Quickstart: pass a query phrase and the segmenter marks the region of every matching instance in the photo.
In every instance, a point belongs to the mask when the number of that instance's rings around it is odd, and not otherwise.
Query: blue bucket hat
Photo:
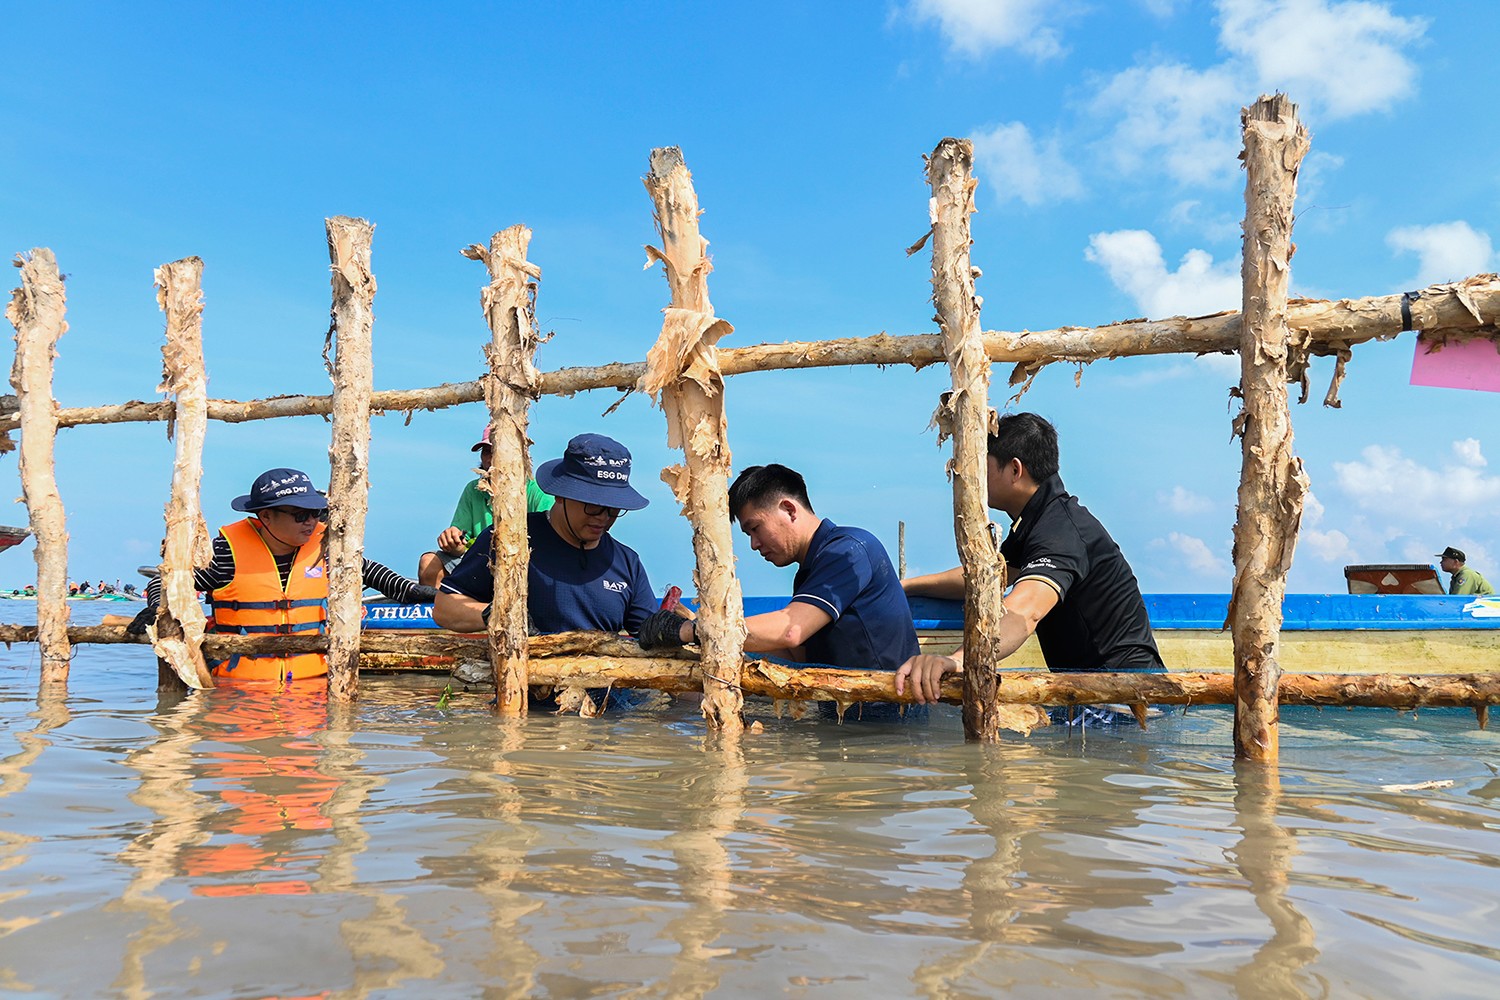
[[[248,494],[235,498],[231,503],[232,510],[252,512],[275,506],[288,506],[321,511],[327,507],[327,497],[314,487],[309,477],[303,472],[287,468],[280,468],[267,471],[256,478]]]
[[[626,510],[637,510],[648,506],[649,501],[630,486],[631,456],[629,450],[618,442],[604,435],[588,433],[575,436],[568,444],[563,457],[546,462],[537,469],[535,480],[542,490],[554,496],[593,505]]]

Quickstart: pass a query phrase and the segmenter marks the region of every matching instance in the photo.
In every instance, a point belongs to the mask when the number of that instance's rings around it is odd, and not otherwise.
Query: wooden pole
[[[212,559],[211,540],[201,512],[202,455],[207,423],[207,381],[202,348],[202,259],[191,257],[161,266],[154,272],[158,303],[166,318],[162,382],[158,391],[168,394],[176,415],[169,428],[176,440],[171,494],[165,510],[166,531],[161,570],[162,598],[154,627],[153,642],[162,667],[158,683],[163,687],[176,687],[178,681],[194,689],[215,686],[205,663],[201,646],[207,625],[194,580],[194,568],[208,566]]]
[[[699,602],[698,623],[704,681],[703,713],[709,725],[731,735],[743,729],[743,693],[739,682],[746,631],[740,584],[734,571],[733,537],[728,512],[728,490],[731,454],[727,442],[723,384],[715,344],[734,327],[714,315],[706,280],[712,268],[698,222],[700,212],[691,177],[678,147],[654,148],[645,185],[653,201],[661,248],[647,247],[648,261],[662,262],[672,297],[659,338],[649,353],[638,388],[657,397],[667,420],[669,446],[683,448],[686,466],[669,466],[662,474],[692,525],[696,562],[694,582]]]
[[[532,230],[519,224],[493,234],[488,251],[476,244],[463,251],[465,256],[484,262],[491,278],[482,293],[482,306],[493,337],[485,350],[490,372],[484,382],[491,423],[492,456],[487,481],[493,517],[492,551],[493,589],[488,639],[497,690],[496,711],[503,715],[524,715],[527,707],[528,670],[527,649],[529,540],[527,530],[527,483],[530,476],[528,407],[537,396],[539,377],[533,359],[540,340],[533,316],[540,269],[526,259]]]
[[[951,432],[954,453],[948,467],[953,481],[955,533],[965,581],[964,620],[963,716],[966,739],[988,742],[999,739],[996,668],[1000,660],[997,641],[1004,608],[1005,567],[991,534],[987,510],[987,439],[996,417],[986,401],[991,368],[981,338],[980,301],[974,289],[978,270],[971,265],[969,216],[975,211],[971,142],[949,138],[942,140],[927,159],[927,174],[933,193],[932,256],[933,299],[952,376],[952,390],[944,395],[938,411],[939,442]]]
[[[19,468],[23,495],[35,541],[34,555],[37,566],[37,614],[42,687],[67,684],[71,654],[68,637],[66,517],[55,476],[54,451],[57,423],[52,387],[57,342],[67,329],[65,288],[52,251],[38,247],[14,262],[21,272],[21,285],[14,290],[6,315],[17,331],[11,383],[17,395],[21,434]]]
[[[1495,336],[1500,322],[1500,277],[1485,273],[1456,282],[1429,286],[1408,299],[1404,316],[1402,295],[1333,300],[1295,300],[1289,304],[1288,323],[1314,355],[1340,355],[1355,345],[1392,338],[1407,330],[1423,331],[1429,340]],[[1234,353],[1240,344],[1241,314],[1231,311],[1207,316],[1128,321],[1100,327],[1066,327],[1037,331],[986,331],[982,337],[990,361],[1016,365],[1010,384],[1018,384],[1047,363],[1083,364],[1129,356]],[[885,333],[859,338],[759,344],[718,352],[722,376],[764,371],[866,365],[909,365],[918,369],[945,360],[941,336],[936,334],[893,336]],[[604,388],[633,389],[647,368],[644,362],[618,362],[595,366],[566,368],[540,373],[541,395],[567,395]],[[331,396],[296,395],[245,401],[209,399],[208,418],[232,423],[301,415],[331,414]],[[372,411],[378,414],[440,409],[485,399],[479,380],[421,388],[382,390],[372,394]],[[60,428],[84,424],[162,421],[172,418],[171,404],[134,402],[57,410]],[[0,404],[0,435],[16,429],[19,419]]]
[[[1243,407],[1233,426],[1242,439],[1242,466],[1233,546],[1234,576],[1229,613],[1234,645],[1236,689],[1234,740],[1236,758],[1274,763],[1279,755],[1277,698],[1280,669],[1277,653],[1287,572],[1291,564],[1308,481],[1292,449],[1293,435],[1288,406],[1289,337],[1287,315],[1289,267],[1294,248],[1291,240],[1297,171],[1309,145],[1307,132],[1296,117],[1296,107],[1283,95],[1264,97],[1242,111],[1247,212],[1244,232],[1241,385]]]
[[[333,380],[327,560],[329,579],[328,614],[328,688],[331,701],[352,701],[358,694],[358,658],[362,613],[364,537],[369,485],[370,402],[373,385],[372,362],[373,306],[376,284],[371,268],[373,225],[366,220],[340,216],[325,220],[332,275],[332,321],[325,343],[325,356],[330,345],[335,353],[329,372]]]

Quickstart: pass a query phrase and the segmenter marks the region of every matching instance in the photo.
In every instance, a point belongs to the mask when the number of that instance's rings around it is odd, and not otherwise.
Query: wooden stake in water
[[[530,475],[528,408],[538,394],[539,376],[533,358],[540,341],[534,316],[540,269],[526,259],[533,231],[519,224],[493,234],[488,250],[476,244],[463,250],[465,256],[485,263],[491,279],[482,292],[482,306],[493,337],[485,349],[490,371],[483,381],[490,417],[492,456],[486,481],[493,517],[492,549],[493,593],[488,626],[490,656],[496,682],[496,710],[504,716],[526,713],[528,684],[527,627],[529,542],[527,530],[527,485]]]
[[[654,148],[644,183],[653,200],[661,248],[647,247],[648,262],[662,262],[672,296],[660,336],[650,351],[638,388],[657,397],[667,420],[669,446],[683,448],[686,465],[666,468],[662,474],[692,525],[696,563],[694,581],[699,601],[698,627],[704,685],[702,709],[708,724],[730,734],[743,729],[742,657],[746,633],[741,588],[734,570],[733,536],[727,510],[731,452],[727,443],[724,387],[715,344],[734,328],[714,315],[706,279],[712,268],[700,230],[698,200],[679,148]]]
[[[162,596],[152,638],[162,669],[158,684],[166,689],[180,683],[196,689],[215,686],[201,649],[207,623],[197,593],[193,570],[210,565],[212,554],[209,533],[201,513],[202,455],[207,423],[207,381],[202,348],[202,259],[191,257],[164,265],[155,271],[158,304],[166,316],[162,382],[158,389],[173,402],[175,417],[168,429],[176,440],[171,494],[165,509],[166,528],[161,575]]]
[[[57,342],[67,329],[65,291],[55,258],[50,249],[38,248],[14,262],[21,272],[21,286],[15,289],[6,316],[17,330],[16,353],[10,381],[17,395],[20,423],[19,468],[22,491],[35,541],[34,555],[37,567],[37,614],[42,686],[63,685],[68,681],[71,648],[67,635],[69,612],[67,605],[67,535],[65,513],[55,478],[54,449],[57,428],[56,404],[52,394],[54,360]]]
[[[1309,147],[1307,132],[1296,116],[1296,107],[1283,95],[1264,97],[1242,111],[1244,162],[1247,173],[1242,275],[1243,295],[1240,392],[1244,407],[1233,423],[1242,443],[1242,466],[1233,547],[1234,575],[1229,614],[1235,653],[1236,697],[1234,739],[1236,758],[1274,762],[1278,759],[1278,683],[1281,672],[1277,654],[1287,573],[1291,566],[1308,480],[1294,452],[1287,389],[1290,354],[1287,308],[1297,171]]]
[[[340,216],[325,220],[332,273],[332,323],[325,344],[325,359],[330,346],[334,352],[329,371],[333,382],[327,561],[329,577],[328,614],[328,691],[332,701],[351,701],[358,694],[358,657],[363,595],[363,546],[369,487],[370,402],[373,384],[372,364],[373,306],[376,284],[371,268],[373,225],[366,220]]]
[[[933,192],[932,251],[932,288],[954,388],[943,396],[936,418],[940,430],[939,442],[951,433],[954,453],[948,467],[953,482],[955,533],[965,581],[964,688],[963,716],[966,739],[989,742],[999,739],[996,668],[1001,658],[998,647],[1000,622],[1004,615],[1005,568],[990,531],[987,509],[987,440],[996,416],[986,402],[991,368],[984,349],[975,280],[979,272],[970,262],[970,216],[974,211],[973,145],[967,140],[944,139],[927,159],[927,175]]]

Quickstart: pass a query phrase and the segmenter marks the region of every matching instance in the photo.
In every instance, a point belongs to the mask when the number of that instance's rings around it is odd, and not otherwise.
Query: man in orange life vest
[[[208,567],[194,570],[195,587],[209,593],[213,617],[210,631],[245,634],[323,632],[328,592],[325,537],[326,499],[304,472],[283,468],[266,471],[253,482],[250,492],[231,501],[231,508],[254,515],[222,527],[213,542],[213,560]],[[220,679],[286,681],[327,675],[326,656],[322,653],[285,655],[236,655],[211,667]],[[384,565],[365,559],[363,565],[363,583],[402,603],[431,601],[436,592],[396,573]],[[154,620],[160,595],[160,579],[154,577],[147,588],[148,606],[130,627],[143,633],[146,623]]]

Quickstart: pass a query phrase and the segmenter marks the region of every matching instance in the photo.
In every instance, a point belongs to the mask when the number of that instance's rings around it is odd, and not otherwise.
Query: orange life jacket
[[[310,540],[297,551],[284,588],[273,555],[255,528],[253,519],[248,518],[220,528],[235,557],[235,575],[228,585],[211,592],[212,632],[246,634],[285,634],[321,632],[326,628],[327,570],[322,558],[323,525],[319,524]],[[237,654],[210,666],[217,677],[234,680],[290,680],[323,676],[327,674],[326,656],[320,652],[288,655],[261,655]]]

